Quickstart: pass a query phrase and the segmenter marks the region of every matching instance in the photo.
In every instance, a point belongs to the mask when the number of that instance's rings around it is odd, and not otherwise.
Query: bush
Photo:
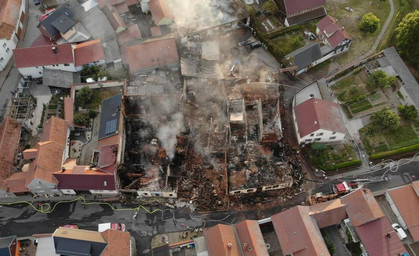
[[[90,119],[94,119],[97,115],[97,112],[94,110],[89,110],[88,115]]]
[[[48,105],[48,109],[57,109],[58,106],[56,105]]]
[[[331,242],[327,235],[323,235],[324,240],[328,250],[331,256],[332,255],[335,253],[335,247],[332,241]]]
[[[277,13],[278,13],[279,9],[275,2],[273,0],[269,0],[267,1],[262,5],[262,9],[267,13],[273,15]]]
[[[409,152],[419,150],[419,144],[409,146],[400,148],[393,150],[372,154],[370,157],[371,160],[376,160],[391,156],[395,155]]]
[[[74,118],[73,120],[75,124],[80,125],[82,125],[87,126],[89,123],[89,117],[88,113],[82,112],[77,112],[76,114],[75,112]]]
[[[352,256],[360,256],[362,254],[362,250],[360,246],[360,242],[354,243],[355,242],[351,242],[347,244],[346,245],[347,249],[349,250]]]
[[[83,106],[87,105],[88,104],[93,100],[94,94],[91,88],[87,86],[83,86],[78,92],[77,90],[76,99],[77,103]]]
[[[410,121],[414,121],[417,117],[418,116],[418,112],[414,105],[399,105],[398,108],[399,111],[401,116],[406,120]]]
[[[379,27],[380,19],[377,18],[372,12],[365,14],[362,18],[359,25],[359,29],[364,32],[372,33],[376,31]]]

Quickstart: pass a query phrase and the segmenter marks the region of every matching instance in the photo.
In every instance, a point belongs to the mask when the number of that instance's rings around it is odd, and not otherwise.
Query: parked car
[[[308,31],[304,31],[304,35],[307,39],[314,40],[316,38],[315,34],[311,33],[313,32]]]
[[[400,240],[402,240],[406,238],[407,236],[405,232],[400,226],[399,224],[395,223],[393,224],[392,225],[393,229],[394,229],[398,236]]]
[[[33,0],[35,5],[39,5],[40,3],[40,1],[38,0]]]
[[[121,223],[100,223],[102,224],[98,224],[98,231],[101,232],[102,232],[108,229],[124,231],[126,230],[125,224]]]

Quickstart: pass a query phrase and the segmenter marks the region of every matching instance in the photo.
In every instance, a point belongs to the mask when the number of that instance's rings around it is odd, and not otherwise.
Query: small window
[[[316,138],[315,141],[320,141],[322,139],[320,138]]]
[[[64,66],[70,66],[70,64],[66,63],[65,62]]]
[[[107,181],[105,179],[104,184],[104,186],[107,186]]]
[[[336,139],[336,136],[333,136],[329,138],[329,140],[333,140]]]
[[[313,137],[314,135],[314,133],[310,134],[310,137]]]
[[[10,49],[8,47],[6,50],[6,53],[9,53],[10,51]]]
[[[7,48],[5,47],[7,46],[5,42],[3,45],[3,48]]]
[[[311,142],[313,140],[311,139],[306,139],[305,142]]]
[[[0,58],[0,62],[1,64],[4,60],[4,58]]]
[[[39,72],[39,74],[42,74],[42,72]]]
[[[321,136],[325,133],[317,133],[316,137],[317,136]]]
[[[336,134],[336,132],[332,132],[332,135]]]

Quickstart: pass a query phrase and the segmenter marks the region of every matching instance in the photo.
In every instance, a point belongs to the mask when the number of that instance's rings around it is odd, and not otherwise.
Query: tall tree
[[[396,44],[397,48],[401,54],[407,57],[410,61],[412,63],[418,67],[419,65],[419,22],[419,10],[415,10],[414,12],[407,14],[399,24],[396,30],[397,35],[396,36]]]
[[[380,130],[385,129],[396,130],[399,126],[400,122],[400,118],[395,112],[391,111],[386,108],[385,108],[373,113],[370,117],[370,118],[375,129]]]
[[[262,5],[262,9],[269,14],[273,15],[277,13],[278,13],[279,9],[275,2],[273,0],[269,0],[267,1]]]

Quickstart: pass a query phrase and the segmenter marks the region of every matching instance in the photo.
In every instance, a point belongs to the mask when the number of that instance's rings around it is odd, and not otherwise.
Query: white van
[[[405,232],[400,226],[398,223],[393,223],[392,226],[393,228],[397,234],[400,240],[402,240],[406,238],[407,236]]]

